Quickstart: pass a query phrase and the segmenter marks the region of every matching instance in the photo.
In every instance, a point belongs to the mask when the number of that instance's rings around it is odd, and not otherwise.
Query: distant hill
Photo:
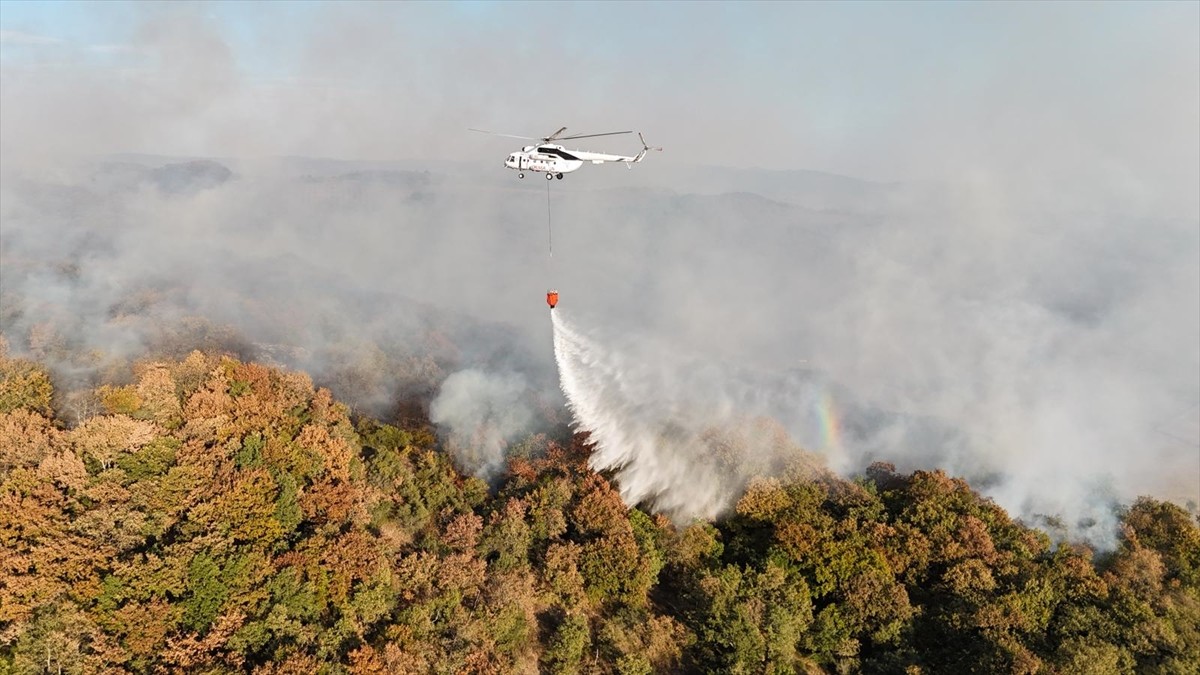
[[[162,163],[150,162],[148,158],[136,158],[142,161],[118,158],[104,160],[92,165],[90,183],[101,191],[117,189],[132,189],[142,185],[150,185],[167,194],[190,194],[222,185],[234,178],[233,171],[220,162],[209,159],[199,159]]]

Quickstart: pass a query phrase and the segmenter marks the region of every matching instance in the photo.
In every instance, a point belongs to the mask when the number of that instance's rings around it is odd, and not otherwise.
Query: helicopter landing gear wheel
[[[522,180],[525,176],[526,175],[522,172],[518,174],[518,178]]]
[[[563,178],[563,174],[561,173],[557,173],[556,176],[557,179],[562,180]]]
[[[550,173],[547,173],[546,175],[546,179],[549,180],[553,180],[554,178],[554,174]]]

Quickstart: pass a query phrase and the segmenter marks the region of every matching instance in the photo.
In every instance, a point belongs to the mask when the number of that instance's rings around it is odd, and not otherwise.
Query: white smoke
[[[262,6],[237,18],[194,5],[141,3],[124,13],[94,3],[76,7],[128,48],[108,57],[8,10],[0,24],[0,327],[15,352],[133,358],[150,347],[224,345],[223,328],[381,415],[400,397],[433,392],[448,371],[521,372],[536,393],[553,367],[543,323],[545,185],[516,180],[498,166],[510,141],[465,133],[471,125],[505,131],[639,129],[668,150],[630,171],[590,167],[553,186],[557,283],[617,338],[576,323],[616,374],[580,369],[626,397],[620,411],[645,429],[645,452],[605,441],[614,467],[659,461],[681,478],[650,481],[635,493],[665,499],[665,485],[705,485],[704,426],[744,408],[780,420],[804,448],[838,448],[816,432],[842,407],[844,452],[828,455],[847,474],[876,459],[965,476],[1015,513],[1103,513],[1114,491],[1123,502],[1142,494],[1199,502],[1200,302],[1200,41],[1197,3],[1143,3],[1136,9],[1012,3],[947,14],[893,4],[881,13],[829,12],[813,3],[774,4],[743,13],[755,30],[731,31],[720,7],[691,5],[687,22],[646,22],[633,5],[526,7],[501,22],[442,3],[339,3],[285,17]],[[542,49],[486,58],[515,26],[558,26],[566,17],[621,24],[622,47],[600,58],[568,48],[563,31],[541,31],[560,58],[547,63]],[[536,111],[512,95],[567,73],[587,81],[559,109]],[[950,22],[980,39],[924,49]],[[837,42],[796,39],[797,25],[816,35],[853,33],[870,39]],[[770,151],[739,132],[750,108]],[[488,408],[454,426],[471,440]],[[682,429],[678,444],[658,441],[664,419]],[[705,78],[678,78],[680,68],[701,63]],[[477,453],[491,467],[503,439]],[[611,139],[584,148],[637,150]],[[69,172],[79,155],[95,155],[88,167]],[[663,461],[663,447],[679,448],[679,462]],[[185,330],[199,316],[212,329]],[[799,358],[818,370],[796,373]],[[667,346],[646,348],[648,334]]]
[[[1073,450],[1053,451],[1065,444],[1102,446],[1112,423],[1089,435],[1074,422],[1082,413],[1053,400],[1041,408],[1025,406],[1025,422],[1006,419],[1007,410],[980,410],[979,426],[996,432],[995,436],[953,426],[952,421],[882,410],[830,384],[816,371],[795,369],[784,373],[756,372],[683,356],[677,349],[647,341],[645,336],[587,335],[559,309],[552,313],[555,351],[561,385],[578,430],[588,432],[595,449],[589,460],[592,469],[613,472],[626,504],[649,503],[656,509],[684,519],[718,517],[736,502],[748,480],[756,476],[780,475],[804,465],[813,476],[814,460],[844,475],[855,475],[874,459],[896,462],[902,471],[940,467],[969,480],[973,486],[1028,523],[1045,528],[1055,537],[1087,541],[1103,549],[1115,545],[1117,504],[1129,498],[1129,476],[1114,476],[1107,465],[1080,466]],[[1010,427],[1023,430],[1010,438],[998,433]]]
[[[527,403],[530,392],[528,383],[523,376],[513,373],[489,373],[474,368],[452,373],[443,383],[439,393],[430,405],[430,418],[442,431],[447,447],[461,467],[479,477],[487,479],[495,475],[503,465],[507,444],[528,432],[534,420],[534,415]]]
[[[813,465],[813,458],[790,441],[788,433],[768,418],[779,403],[797,410],[811,409],[818,393],[815,387],[792,387],[789,396],[778,383],[752,382],[746,376],[718,364],[688,363],[663,349],[625,345],[620,349],[610,349],[584,335],[557,310],[552,313],[555,352],[561,385],[578,430],[588,432],[595,449],[588,462],[593,469],[614,471],[623,499],[630,505],[646,502],[678,519],[715,518],[731,506],[749,477]]]

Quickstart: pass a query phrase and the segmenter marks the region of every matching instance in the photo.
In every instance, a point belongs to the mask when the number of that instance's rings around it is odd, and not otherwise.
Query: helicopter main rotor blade
[[[552,134],[548,136],[541,139],[543,142],[547,142],[558,139],[559,135],[564,132],[568,128],[564,126]]]
[[[620,131],[616,132],[610,132],[594,134],[582,134],[563,137],[557,140],[571,140],[585,138],[615,135],[619,135],[633,133],[632,131]]]
[[[536,137],[530,137],[500,133],[477,129],[471,128],[467,129],[471,131],[504,137],[514,138],[526,140],[543,140]]]

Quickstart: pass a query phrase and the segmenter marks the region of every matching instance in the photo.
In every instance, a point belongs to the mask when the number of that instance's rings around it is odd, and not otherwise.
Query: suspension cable
[[[553,254],[552,225],[550,207],[551,203],[550,198],[550,182],[552,181],[546,180],[547,221],[548,235],[549,255],[552,260]]]

